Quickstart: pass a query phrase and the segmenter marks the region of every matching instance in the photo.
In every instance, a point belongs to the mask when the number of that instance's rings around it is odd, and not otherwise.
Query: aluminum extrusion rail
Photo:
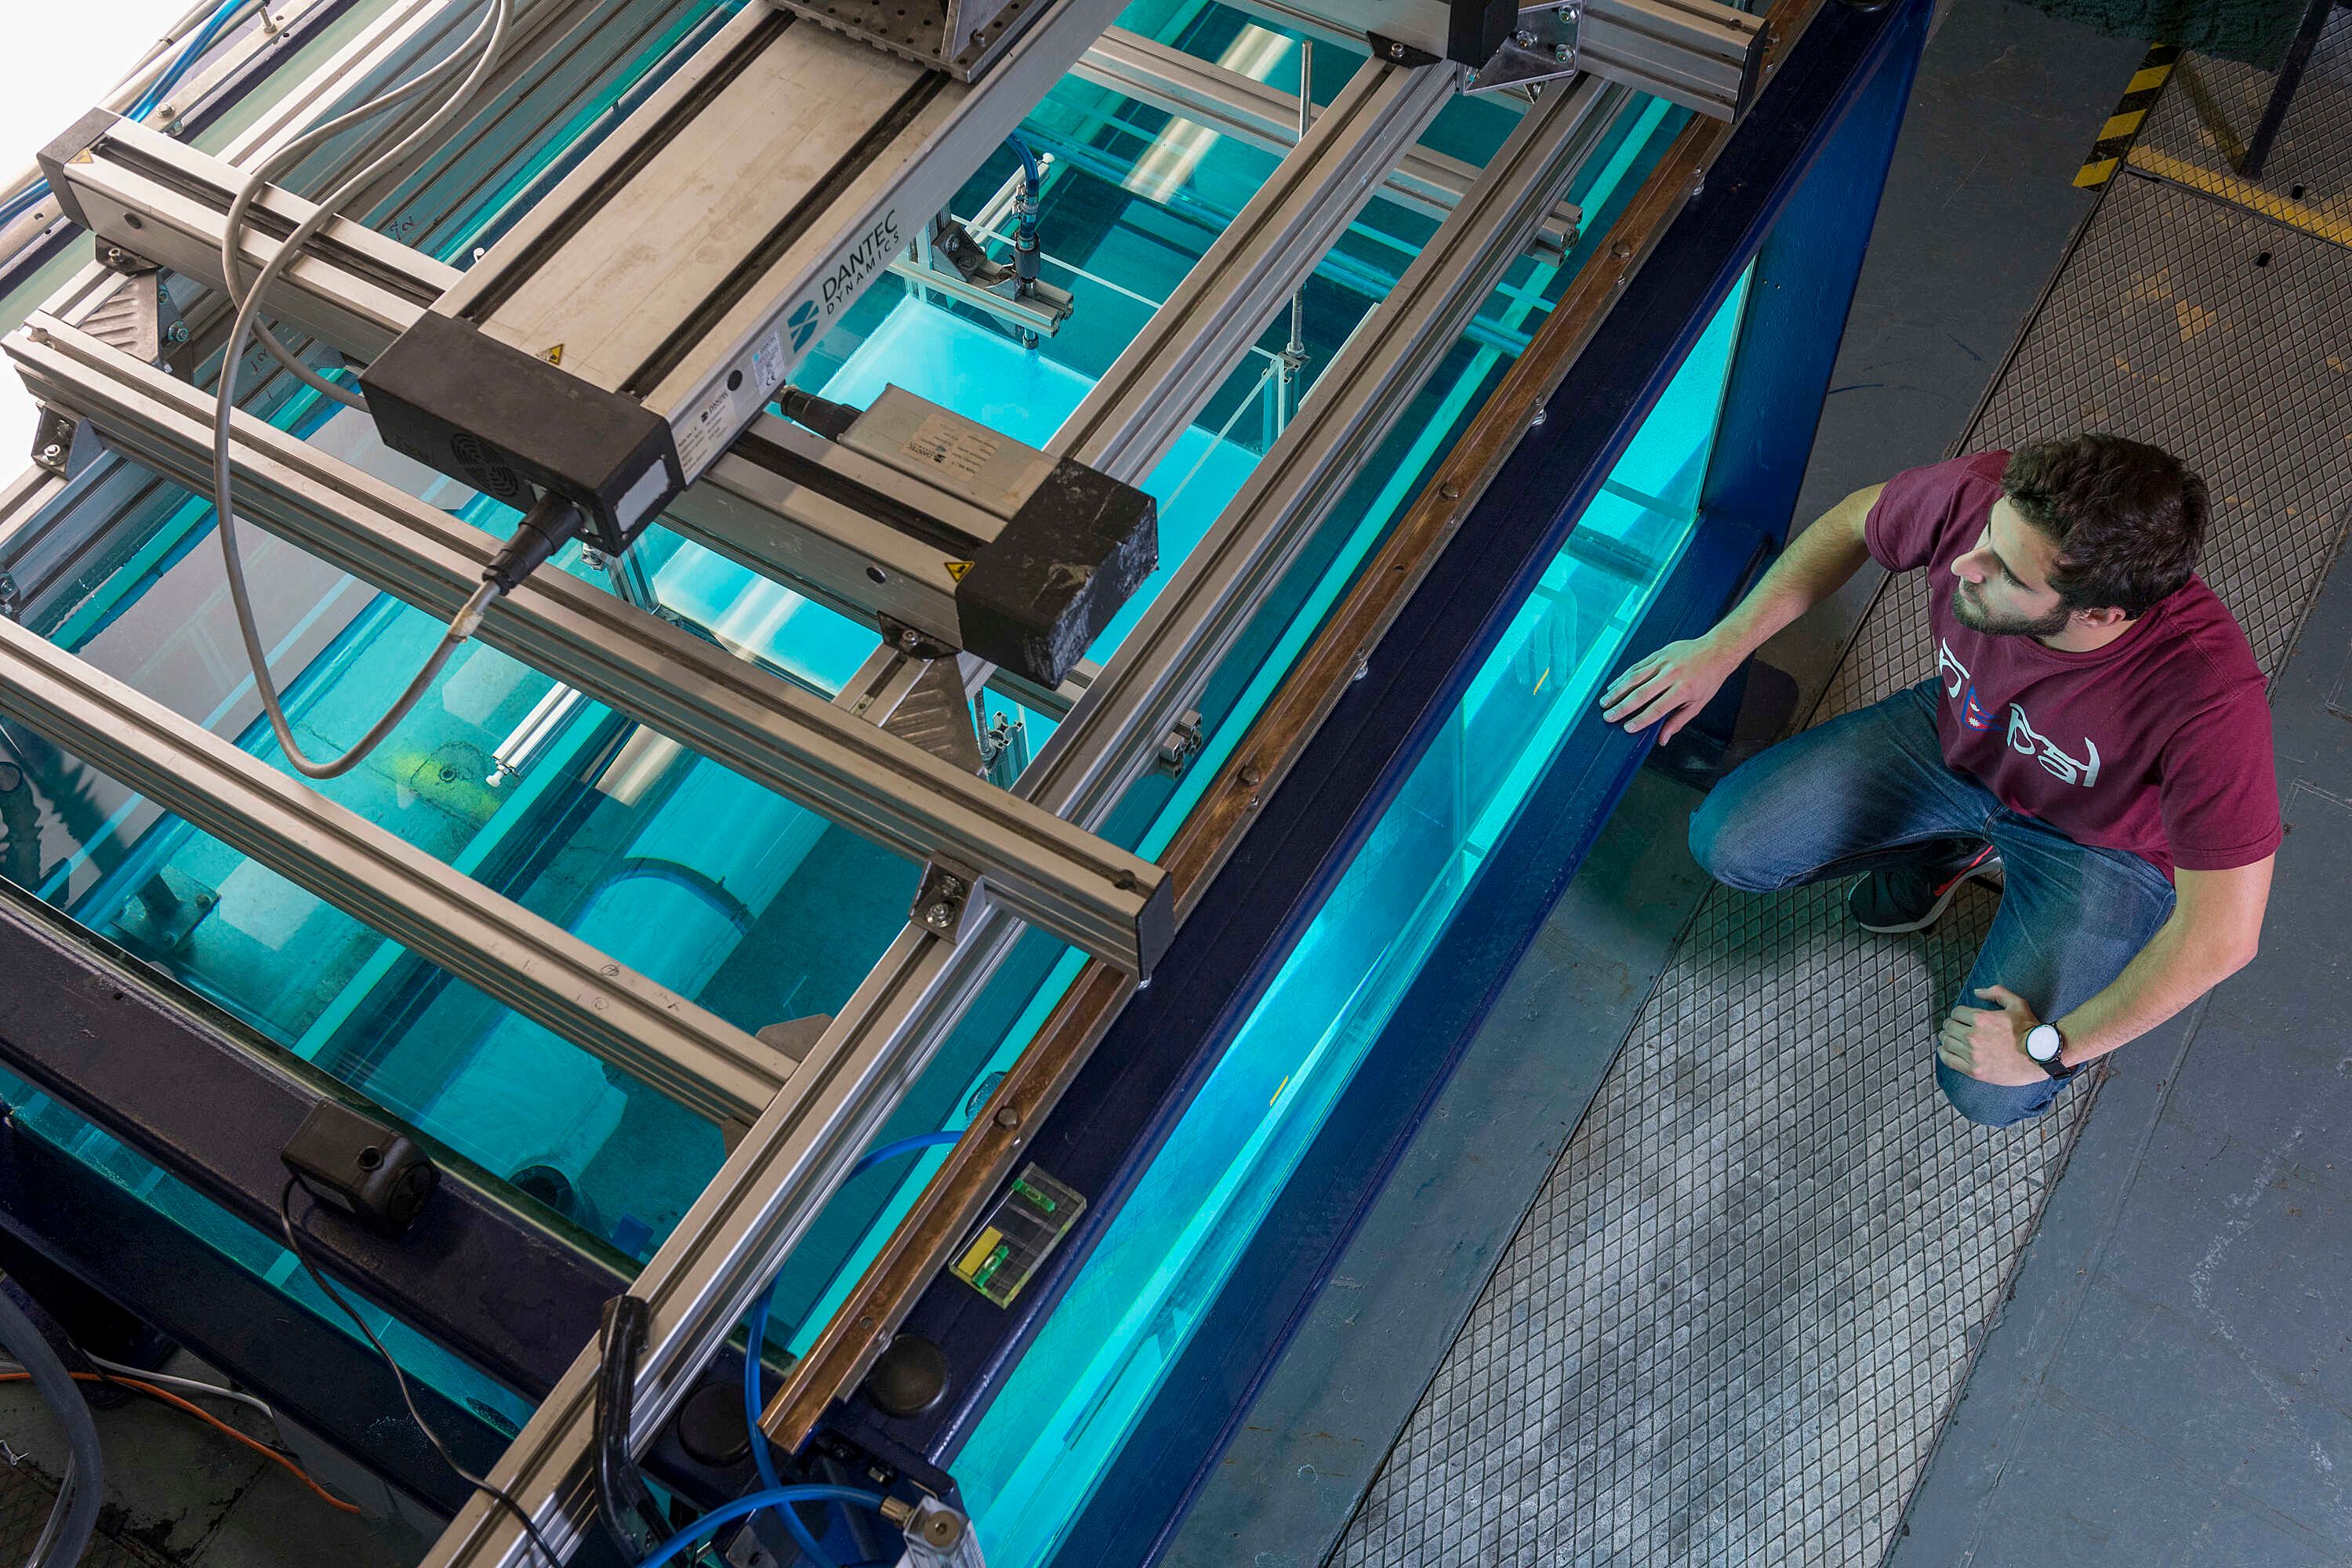
[[[1072,75],[1279,157],[1299,142],[1297,96],[1273,85],[1116,26],[1086,52]],[[1477,181],[1479,168],[1423,145],[1408,147],[1376,195],[1434,222],[1442,222]],[[1561,199],[1547,214],[1528,247],[1542,260],[1559,263],[1578,235],[1581,216],[1575,203]]]
[[[1364,64],[1146,324],[1049,442],[1047,448],[1134,483],[1151,471],[1187,428],[1252,342],[1362,209],[1400,158],[1455,92],[1460,73],[1454,66],[1401,67],[1376,60]]]
[[[1480,181],[1493,192],[1518,191],[1514,203],[1486,195],[1463,205],[1408,275],[1441,295],[1413,299],[1403,287],[1379,306],[1358,337],[1414,353],[1415,363],[1388,367],[1400,394],[1330,413],[1319,386],[1260,468],[1286,479],[1253,487],[1227,509],[1017,786],[1042,805],[1091,823],[1117,799],[1105,782],[1110,754],[1167,727],[1206,679],[1212,661],[1195,658],[1183,679],[1163,683],[1150,668],[1175,657],[1192,623],[1224,613],[1238,628],[1280,576],[1271,563],[1311,530],[1376,448],[1383,429],[1347,432],[1349,418],[1395,419],[1492,288],[1491,267],[1514,256],[1623,94],[1584,83],[1531,116],[1519,155],[1499,156]],[[856,1150],[887,1114],[888,1098],[874,1087],[840,1095],[841,1125],[829,1131],[781,1107],[755,1126],[640,1276],[636,1289],[653,1307],[653,1332],[638,1381],[636,1444],[650,1441],[812,1220],[811,1196],[827,1190],[805,1173],[829,1151]],[[1009,951],[1019,928],[991,908],[968,909],[955,943],[908,927],[811,1053],[819,1072],[861,1074],[870,1087],[903,1081],[920,1071]],[[587,1477],[595,1354],[589,1349],[526,1428],[495,1474],[560,1543],[576,1539],[592,1516]],[[474,1505],[460,1515],[426,1561],[436,1568],[525,1568],[529,1544],[501,1510]],[[887,1340],[887,1328],[851,1314],[834,1325],[877,1351]],[[1017,1148],[1024,1137],[1017,1124],[999,1135]]]
[[[494,605],[479,630],[481,638],[914,860],[941,859],[977,870],[1007,910],[1121,967],[1145,974],[1166,940],[1171,894],[1160,868],[878,729],[614,596],[562,572],[540,572]],[[436,616],[454,615],[498,547],[494,538],[242,413],[231,424],[242,514]],[[37,397],[93,421],[123,452],[194,489],[207,484],[212,452],[209,401],[202,393],[62,323],[39,316],[5,345]]]
[[[72,753],[530,1018],[713,1121],[747,1124],[770,1104],[793,1070],[789,1058],[325,796],[16,624],[0,619],[0,709]]]

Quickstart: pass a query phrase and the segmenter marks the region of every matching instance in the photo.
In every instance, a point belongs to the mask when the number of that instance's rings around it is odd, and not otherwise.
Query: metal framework
[[[643,1451],[1007,953],[1025,921],[1075,943],[1097,961],[768,1413],[769,1431],[795,1443],[858,1379],[1151,964],[1501,459],[1478,452],[1406,541],[1419,554],[1349,602],[1205,799],[1166,870],[1107,843],[1097,832],[1517,257],[1575,243],[1578,216],[1561,192],[1632,89],[1592,73],[1547,90],[1485,170],[1461,168],[1412,144],[1466,76],[1456,66],[1383,49],[1299,132],[1297,109],[1114,34],[1108,0],[946,17],[946,55],[892,45],[912,66],[752,5],[724,26],[464,274],[354,222],[332,224],[289,269],[278,313],[336,350],[373,360],[429,314],[460,317],[526,355],[564,343],[567,369],[637,397],[677,431],[746,369],[758,396],[727,399],[720,434],[680,458],[688,489],[667,512],[684,532],[912,637],[881,647],[837,703],[826,703],[568,575],[541,573],[491,613],[484,639],[794,799],[966,883],[945,920],[913,919],[817,1040],[794,1059],[759,1045],[16,626],[0,626],[0,709],[696,1110],[740,1127],[722,1168],[629,1289],[651,1308],[628,1441]],[[1102,670],[1082,669],[1057,697],[1063,723],[1013,791],[996,791],[879,725],[928,691],[966,697],[993,672],[955,648],[952,597],[866,515],[777,483],[761,444],[824,465],[850,462],[759,410],[809,338],[789,329],[809,303],[832,321],[866,279],[858,254],[897,249],[1041,94],[1085,55],[1082,74],[1282,153],[1280,166],[1055,439],[1053,451],[1132,481],[1159,461],[1362,206],[1382,193],[1444,217],[1438,233],[1327,371],[1296,418]],[[237,418],[231,454],[249,519],[417,606],[446,615],[478,578],[490,539],[254,417]],[[211,455],[206,397],[83,330],[119,280],[90,268],[7,349],[38,395],[154,473],[200,487]],[[759,197],[793,213],[693,211],[631,183],[665,158],[724,162],[740,152],[678,131],[696,101],[775,94],[838,69],[843,99],[895,105],[836,150],[841,179]],[[95,232],[177,272],[215,282],[230,170],[135,125],[97,126],[52,173]],[[492,1473],[562,1549],[589,1529],[596,1346],[585,1344]],[[246,136],[223,163],[247,167],[358,85],[392,79],[448,36],[441,0],[407,0]],[[638,342],[585,304],[620,286],[620,237],[656,220],[730,235],[728,277],[698,279],[655,312],[664,342]],[[531,1560],[512,1517],[472,1500],[427,1561],[475,1568]],[[1565,373],[1591,316],[1553,324],[1503,420],[1524,422]],[[1644,208],[1644,231],[1596,260],[1578,287],[1606,303],[1679,205],[1680,194]],[[290,192],[270,191],[246,248],[256,268],[309,209]],[[58,499],[68,481],[38,471],[0,496],[0,529]],[[577,3],[524,0],[520,16],[548,37],[581,20]],[[1684,22],[1741,35],[1751,89],[1762,37],[1696,5]]]

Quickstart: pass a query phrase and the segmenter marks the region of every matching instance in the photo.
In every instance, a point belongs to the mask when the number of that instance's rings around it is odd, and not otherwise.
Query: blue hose
[[[193,37],[183,51],[131,107],[126,118],[141,120],[156,106],[213,40],[223,27],[252,0],[225,0]],[[28,187],[0,204],[0,227],[16,220],[51,193],[46,179],[36,179]]]
[[[1042,196],[1042,167],[1034,151],[1018,136],[1007,136],[1005,145],[1016,154],[1024,166],[1025,195],[1017,233],[1024,245],[1034,246],[1036,228],[1036,211]]]
[[[26,189],[0,205],[0,226],[4,226],[19,216],[49,194],[49,187],[45,179],[37,179]]]
[[[762,1289],[746,1321],[748,1337],[743,1380],[745,1411],[754,1465],[764,1490],[770,1492],[788,1491],[774,1467],[771,1447],[758,1426],[764,1403],[761,1361],[772,1300],[773,1280]],[[851,1167],[850,1178],[895,1159],[930,1147],[955,1143],[961,1134],[951,1131],[936,1131],[900,1139],[868,1151]],[[836,1568],[791,1505],[778,1509],[780,1518],[814,1568]]]
[[[877,1492],[842,1486],[814,1484],[762,1489],[711,1510],[655,1549],[637,1568],[660,1568],[695,1543],[707,1538],[713,1530],[771,1506],[777,1506],[788,1519],[792,1516],[790,1504],[803,1501],[834,1501],[856,1504],[878,1510],[884,1500]]]
[[[246,8],[250,0],[224,0],[163,74],[146,90],[128,112],[128,119],[142,120],[163,100],[228,22]]]

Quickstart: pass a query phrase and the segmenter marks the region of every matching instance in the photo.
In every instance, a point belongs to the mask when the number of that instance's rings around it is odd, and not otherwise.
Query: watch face
[[[2063,1047],[2056,1027],[2042,1023],[2029,1031],[2025,1043],[2026,1052],[2037,1062],[2047,1062],[2054,1058]]]

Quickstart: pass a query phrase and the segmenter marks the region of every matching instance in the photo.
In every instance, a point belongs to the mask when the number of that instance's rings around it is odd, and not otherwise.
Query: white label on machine
[[[919,463],[929,467],[956,487],[970,494],[1005,443],[952,416],[942,413],[928,416],[901,445],[901,450]]]
[[[781,330],[772,331],[756,348],[752,356],[751,385],[757,392],[751,414],[755,416],[783,380],[785,372],[783,349]]]
[[[723,383],[715,388],[673,433],[683,473],[690,481],[727,447],[740,426],[734,416],[735,396]]]

